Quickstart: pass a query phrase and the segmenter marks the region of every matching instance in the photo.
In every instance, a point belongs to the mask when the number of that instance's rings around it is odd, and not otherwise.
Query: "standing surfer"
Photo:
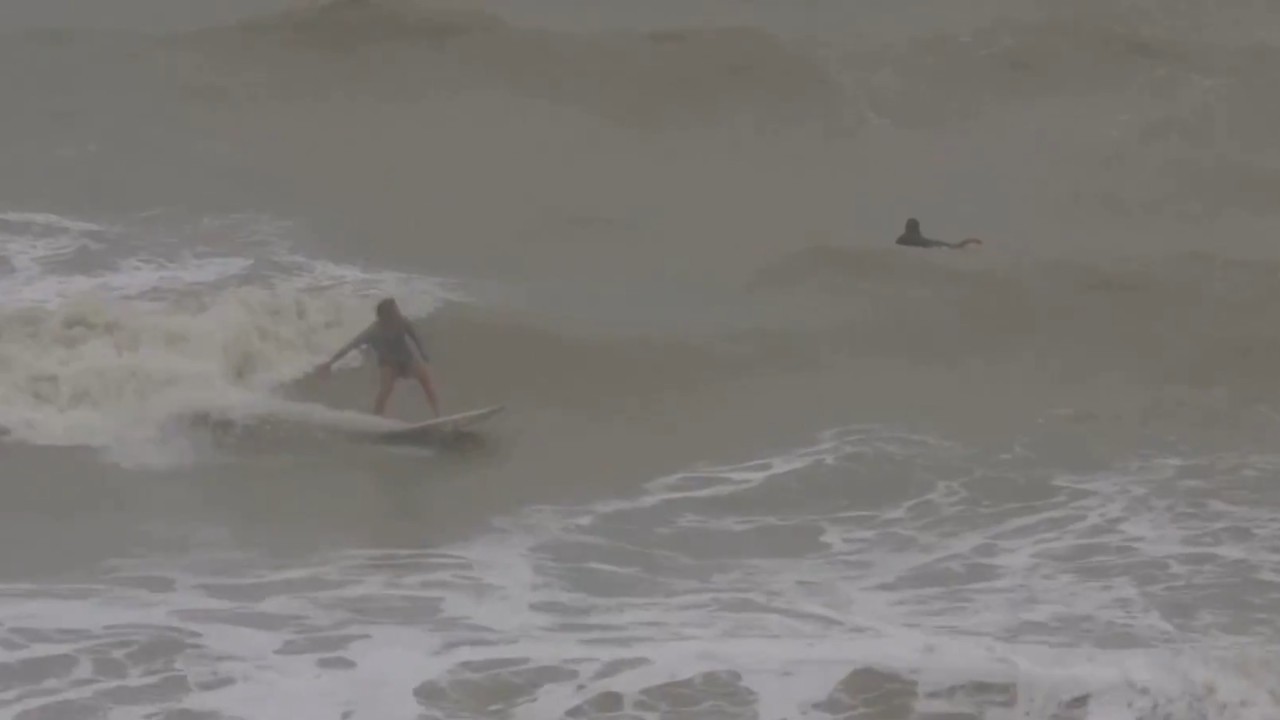
[[[913,217],[906,221],[904,232],[896,240],[897,245],[922,248],[937,248],[962,249],[970,245],[980,245],[982,241],[973,237],[954,243],[924,237],[921,232],[919,221]]]
[[[383,416],[391,393],[398,379],[414,377],[422,388],[435,416],[440,417],[438,404],[427,366],[427,355],[416,331],[409,320],[404,316],[393,298],[386,298],[377,303],[375,310],[375,320],[363,331],[334,354],[318,371],[323,375],[328,375],[334,364],[351,351],[363,345],[368,345],[376,355],[379,368],[379,386],[374,405],[374,414]],[[411,339],[413,348],[408,344]]]

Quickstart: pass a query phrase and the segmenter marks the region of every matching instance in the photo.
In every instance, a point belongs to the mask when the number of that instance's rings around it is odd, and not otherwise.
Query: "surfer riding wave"
[[[906,221],[904,232],[896,240],[896,245],[921,248],[935,248],[962,249],[970,245],[981,245],[982,241],[976,238],[970,238],[957,242],[949,242],[927,238],[922,235],[919,221],[913,217]]]
[[[384,416],[389,397],[398,379],[413,377],[418,381],[435,416],[440,417],[438,402],[427,367],[427,355],[416,331],[409,320],[404,316],[393,298],[386,298],[376,303],[375,320],[363,331],[340,349],[325,363],[317,369],[322,376],[327,376],[336,362],[356,348],[367,345],[375,352],[380,372],[379,385],[374,404],[374,414]]]

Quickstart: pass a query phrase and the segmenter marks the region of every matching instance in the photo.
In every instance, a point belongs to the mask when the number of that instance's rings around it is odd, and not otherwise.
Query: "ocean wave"
[[[573,107],[615,123],[634,124],[681,118],[723,117],[727,113],[773,118],[839,111],[840,89],[823,60],[763,29],[751,27],[690,28],[660,31],[576,33],[518,26],[482,11],[457,11],[387,3],[339,3],[261,18],[175,40],[174,50],[208,59],[192,82],[213,89],[220,106],[237,98],[312,99],[332,95],[337,89],[369,98],[424,101],[443,93],[497,89],[528,99]]]
[[[245,417],[257,415],[327,417],[323,407],[288,402],[280,392],[361,330],[372,316],[371,303],[382,294],[394,294],[409,314],[421,318],[447,299],[458,297],[448,283],[394,272],[380,272],[305,258],[292,252],[279,224],[252,219],[228,219],[222,224],[166,233],[140,228],[110,227],[49,216],[13,213],[0,216],[0,251],[13,269],[0,279],[5,308],[0,313],[0,420],[13,439],[27,442],[138,449],[147,447],[161,454],[171,422],[200,412]]]

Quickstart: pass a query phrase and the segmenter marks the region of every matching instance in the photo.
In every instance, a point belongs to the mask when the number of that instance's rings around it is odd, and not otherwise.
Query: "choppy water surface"
[[[811,4],[432,5],[377,1],[220,9],[236,18],[125,6],[111,20],[12,5],[0,59],[0,347],[0,710],[14,720],[368,718],[1253,720],[1277,717],[1277,362],[1276,71],[1280,16],[1258,4],[1123,3]],[[326,383],[308,372],[369,322],[373,301],[392,293],[424,329],[446,408],[509,405],[473,445],[387,448],[360,441],[373,389],[368,359],[355,355]],[[934,237],[983,237],[979,250],[916,253],[891,244],[911,215]],[[424,417],[420,394],[406,386],[392,400],[396,418]]]

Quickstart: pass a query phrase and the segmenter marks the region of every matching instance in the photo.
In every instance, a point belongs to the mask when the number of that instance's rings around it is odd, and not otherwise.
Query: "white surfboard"
[[[405,425],[401,427],[368,431],[368,435],[381,440],[422,440],[431,439],[455,431],[464,429],[479,423],[501,412],[506,406],[496,405],[484,408],[451,415],[426,421]]]

